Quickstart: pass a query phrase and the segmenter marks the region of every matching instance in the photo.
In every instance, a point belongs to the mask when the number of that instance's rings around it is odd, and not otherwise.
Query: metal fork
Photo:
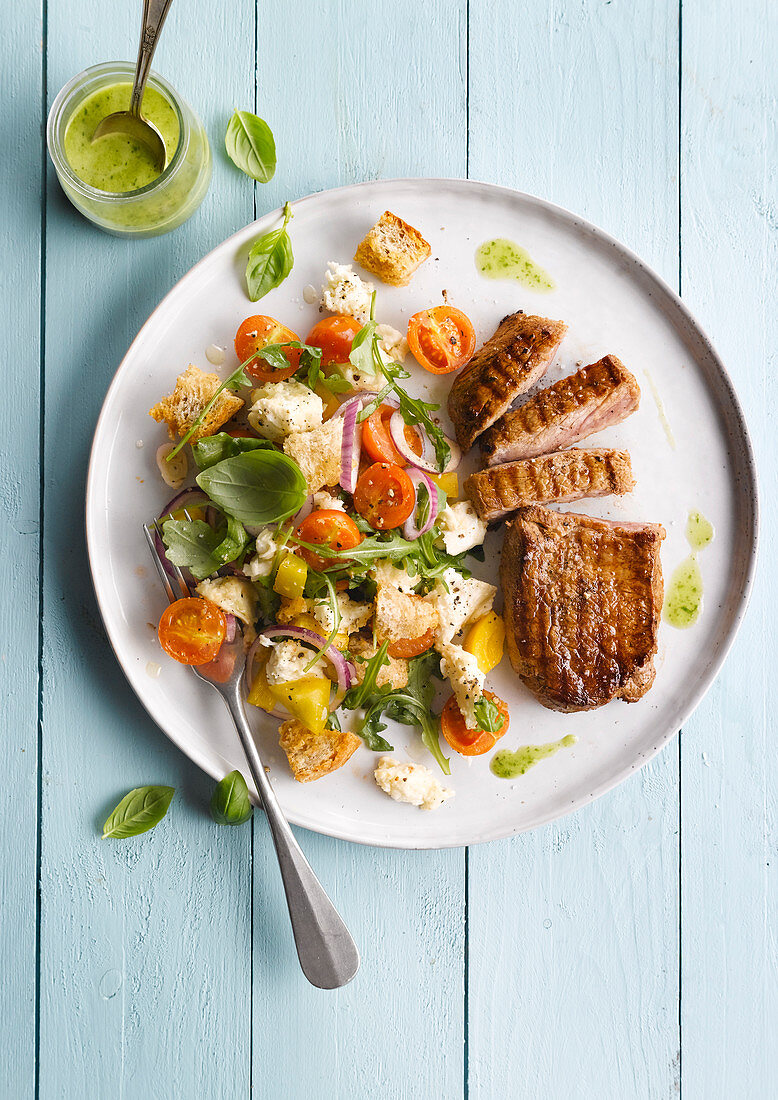
[[[239,628],[232,643],[224,643],[216,660],[205,666],[190,666],[197,676],[218,691],[226,703],[238,732],[252,776],[270,826],[281,873],[300,966],[307,980],[319,988],[337,988],[349,983],[359,968],[359,953],[349,931],[309,865],[282,811],[264,768],[246,717],[243,699],[243,683],[246,659],[242,637]],[[158,553],[153,533],[147,524],[142,525],[159,576],[170,602],[192,595],[180,569],[170,563],[174,578],[168,575]]]

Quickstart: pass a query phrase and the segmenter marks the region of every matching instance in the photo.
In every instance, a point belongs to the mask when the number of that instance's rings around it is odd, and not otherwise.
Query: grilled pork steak
[[[513,668],[542,704],[555,710],[570,711],[597,708],[617,696],[631,702],[640,698],[652,685],[663,590],[659,546],[666,533],[660,525],[612,522],[576,514],[555,512],[534,506],[520,510],[508,525],[502,553],[501,571],[508,650]]]
[[[552,362],[567,329],[563,322],[517,312],[503,318],[492,337],[478,350],[453,383],[448,400],[448,407],[459,445],[467,451],[477,437],[508,409],[515,398],[528,389],[542,376]]]
[[[480,444],[488,465],[550,453],[567,447],[626,418],[639,407],[640,389],[634,377],[615,356],[608,355],[536,394],[517,409],[506,413],[483,435]]]
[[[565,451],[495,466],[474,473],[465,482],[465,490],[482,521],[492,523],[524,506],[534,503],[564,503],[583,498],[626,493],[634,488],[630,457],[627,452],[610,449],[572,449]]]

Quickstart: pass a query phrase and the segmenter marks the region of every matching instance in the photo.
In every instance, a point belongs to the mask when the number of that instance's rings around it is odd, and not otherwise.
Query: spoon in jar
[[[141,37],[129,110],[112,113],[100,121],[92,137],[93,142],[107,135],[121,133],[144,145],[152,155],[155,168],[159,174],[164,170],[167,160],[167,152],[164,140],[158,129],[141,115],[141,105],[155,49],[172,0],[144,0]]]

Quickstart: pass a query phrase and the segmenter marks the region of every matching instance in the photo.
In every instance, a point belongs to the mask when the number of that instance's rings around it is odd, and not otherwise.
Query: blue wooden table
[[[778,1096],[778,844],[775,649],[778,195],[778,9],[772,0],[406,0],[218,0],[174,3],[155,63],[202,115],[216,152],[213,186],[199,214],[169,237],[130,243],[101,234],[70,209],[43,154],[42,121],[56,92],[76,71],[104,59],[134,58],[140,8],[136,0],[20,0],[4,8],[0,232],[4,376],[0,434],[2,694],[5,772],[0,801],[0,1095],[11,1100],[260,1097],[265,1100],[459,1097],[534,1100],[661,1098],[769,1098]],[[749,615],[721,677],[679,738],[629,782],[583,811],[532,834],[470,850],[408,853],[367,849],[305,833],[300,838],[362,947],[363,967],[353,984],[338,992],[312,990],[298,972],[266,825],[219,830],[206,812],[211,785],[154,727],[126,684],[101,628],[87,569],[82,517],[86,466],[92,432],[106,387],[131,339],[157,301],[190,266],[229,233],[289,197],[361,179],[407,175],[466,176],[516,186],[572,208],[624,240],[679,289],[719,347],[741,394],[757,451],[765,506],[760,574]],[[270,185],[254,187],[225,161],[221,136],[235,106],[256,109],[276,131],[280,168]],[[98,827],[124,790],[149,781],[177,787],[176,811],[155,831],[134,841],[102,842]]]

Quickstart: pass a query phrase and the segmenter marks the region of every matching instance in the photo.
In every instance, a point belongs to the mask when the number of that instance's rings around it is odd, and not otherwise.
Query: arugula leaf
[[[222,825],[237,826],[249,820],[254,812],[251,804],[247,785],[240,771],[234,770],[223,778],[215,788],[210,804],[211,815],[217,824]]]
[[[144,833],[159,823],[165,815],[175,792],[173,787],[152,785],[134,789],[124,796],[109,816],[104,824],[102,838],[128,838]]]
[[[294,261],[290,238],[286,228],[292,216],[291,205],[287,202],[284,208],[284,219],[281,227],[264,234],[253,243],[247,258],[246,275],[247,288],[249,299],[255,303],[271,290],[279,286],[286,278],[292,269]]]
[[[262,183],[266,183],[273,177],[276,167],[276,149],[273,134],[267,123],[256,115],[247,111],[235,110],[228,124],[225,139],[225,147],[228,155],[235,165],[248,176]]]
[[[252,450],[220,462],[199,474],[196,479],[198,485],[226,513],[248,526],[262,526],[284,520],[299,510],[308,495],[307,484],[300,468],[291,458],[275,450]]]
[[[348,689],[340,705],[344,709],[355,709],[369,705],[370,698],[378,692],[377,683],[377,677],[382,667],[390,662],[387,653],[389,642],[384,642],[374,655],[364,662],[364,674],[362,682]]]
[[[224,562],[218,559],[215,554],[216,549],[222,544],[222,536],[203,520],[192,521],[168,519],[162,525],[162,538],[166,548],[167,556],[174,565],[188,569],[197,580],[202,580],[217,571]]]
[[[502,729],[504,721],[495,703],[484,696],[474,704],[474,711],[477,722],[477,728],[490,733],[495,733]]]
[[[245,452],[258,449],[275,450],[273,443],[268,440],[248,437],[235,438],[223,431],[212,436],[206,437],[192,445],[192,452],[195,463],[202,470],[207,469],[219,462]]]
[[[403,563],[410,575],[429,580],[433,580],[449,568],[455,568],[465,576],[471,575],[464,561],[466,554],[451,556],[434,544],[439,531],[435,525],[429,531],[415,540],[406,540],[395,530],[377,535],[369,535],[355,548],[344,551],[307,543],[293,535],[290,541],[329,559],[348,559],[348,565],[344,566],[346,579],[352,580],[368,570],[375,561],[383,559]]]

